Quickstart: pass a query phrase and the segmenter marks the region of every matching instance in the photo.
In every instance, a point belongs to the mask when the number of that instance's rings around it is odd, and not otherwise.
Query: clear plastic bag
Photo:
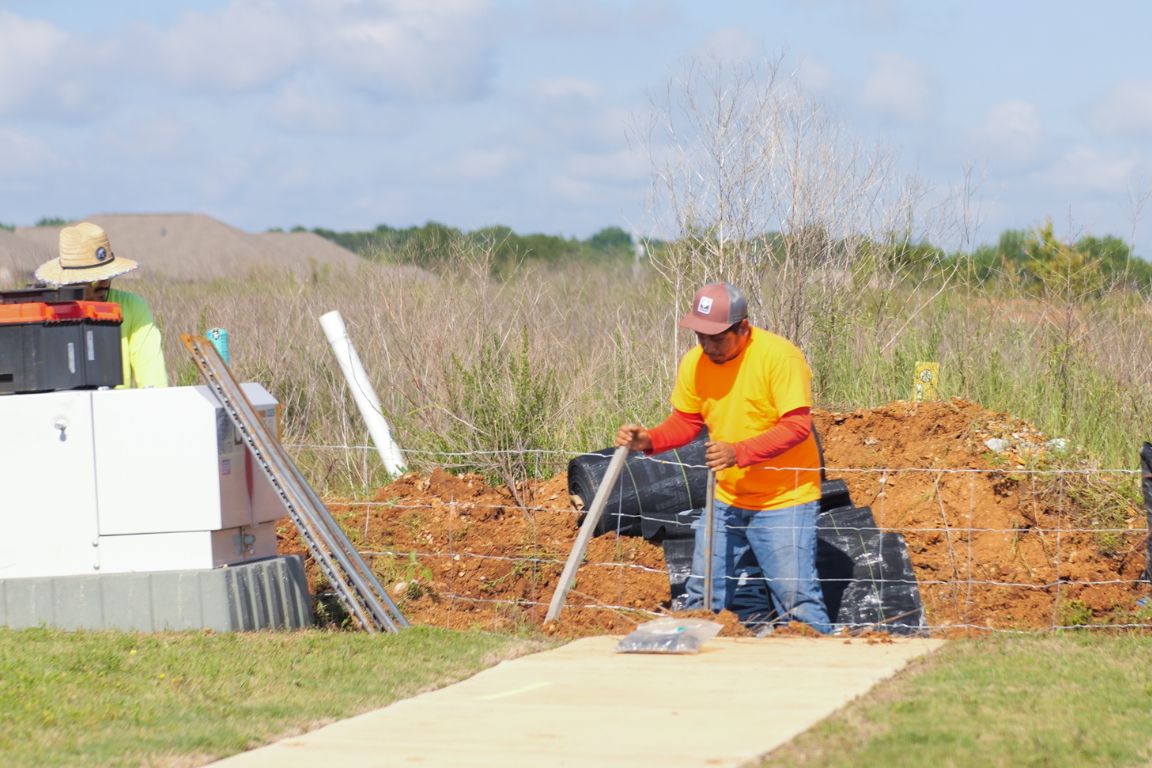
[[[642,624],[617,643],[616,652],[629,653],[690,654],[698,653],[703,643],[717,635],[722,628],[721,624],[704,619],[680,619],[669,617],[652,620]]]

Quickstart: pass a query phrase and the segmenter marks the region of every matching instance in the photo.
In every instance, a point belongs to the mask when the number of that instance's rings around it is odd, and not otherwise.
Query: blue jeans
[[[734,565],[751,550],[763,571],[779,619],[783,622],[794,620],[804,622],[823,635],[832,631],[815,567],[816,543],[816,522],[820,502],[811,502],[783,509],[763,511],[749,510],[715,501],[713,519],[713,610],[718,611],[729,606],[734,588]],[[686,608],[697,609],[703,606],[703,585],[706,562],[705,555],[704,514],[694,521],[695,540],[692,571],[686,583]]]

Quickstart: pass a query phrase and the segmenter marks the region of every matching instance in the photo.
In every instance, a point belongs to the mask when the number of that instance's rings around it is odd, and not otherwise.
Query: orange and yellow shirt
[[[773,427],[785,413],[798,408],[812,406],[810,369],[801,351],[785,338],[753,326],[749,340],[738,357],[721,365],[715,364],[702,354],[699,344],[682,357],[671,399],[672,407],[687,414],[700,414],[708,428],[712,440],[735,443],[761,434]],[[821,497],[819,455],[814,435],[810,434],[804,441],[779,455],[748,467],[731,467],[716,474],[716,498],[725,503],[751,510],[778,509],[817,500]]]

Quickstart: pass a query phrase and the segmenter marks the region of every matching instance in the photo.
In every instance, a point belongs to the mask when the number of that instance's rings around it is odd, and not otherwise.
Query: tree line
[[[929,243],[894,235],[881,242],[857,238],[834,238],[826,233],[768,233],[751,242],[733,245],[751,252],[768,265],[794,256],[797,248],[816,251],[805,262],[812,263],[849,248],[871,261],[875,269],[922,276],[933,273],[948,274],[985,284],[1006,283],[1023,287],[1048,287],[1061,282],[1067,290],[1090,293],[1121,285],[1145,294],[1152,294],[1152,264],[1134,254],[1128,243],[1118,237],[1086,235],[1070,243],[1057,238],[1050,220],[1036,228],[1004,230],[994,244],[981,245],[972,251],[946,251]],[[500,225],[466,231],[431,220],[421,226],[397,227],[382,224],[368,231],[336,231],[332,229],[295,227],[290,231],[310,231],[370,260],[383,263],[407,263],[434,270],[451,269],[462,254],[483,251],[490,260],[489,270],[493,277],[508,276],[517,266],[530,262],[553,264],[635,259],[638,247],[631,234],[617,226],[607,226],[585,239],[536,233],[522,234]],[[644,240],[642,253],[657,254],[683,244],[676,241]],[[691,232],[691,240],[708,239],[707,233]]]
[[[324,228],[305,229],[299,226],[290,231],[311,231],[369,260],[384,263],[408,263],[433,270],[450,269],[463,254],[484,253],[489,260],[489,271],[495,277],[506,276],[519,265],[530,261],[552,264],[575,261],[629,260],[635,256],[632,236],[620,227],[609,226],[584,239],[536,233],[520,234],[501,224],[467,232],[432,220],[420,226],[397,227],[381,224],[372,230],[340,232]]]

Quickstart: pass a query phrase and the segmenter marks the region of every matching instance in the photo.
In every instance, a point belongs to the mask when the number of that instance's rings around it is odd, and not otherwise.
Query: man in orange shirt
[[[811,426],[811,372],[802,352],[788,340],[749,324],[745,296],[728,283],[712,283],[701,288],[679,326],[695,331],[699,344],[682,357],[671,399],[673,411],[661,425],[648,429],[636,423],[620,426],[614,443],[653,455],[691,442],[705,425],[710,430],[704,461],[717,474],[712,542],[713,604],[717,611],[731,603],[734,565],[751,549],[763,571],[780,621],[800,620],[824,635],[832,631],[815,567],[816,525],[821,493],[819,452]],[[703,518],[697,520],[692,573],[687,582],[687,608],[702,607],[706,559]]]

